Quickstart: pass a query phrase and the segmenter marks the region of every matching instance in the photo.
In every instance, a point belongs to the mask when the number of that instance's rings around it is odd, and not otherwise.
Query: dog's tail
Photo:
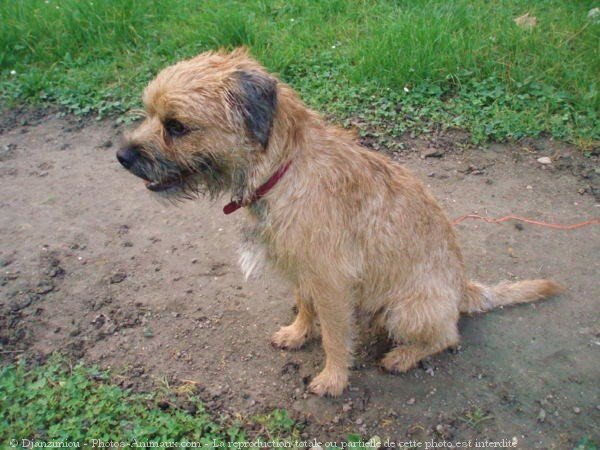
[[[468,282],[466,292],[459,306],[460,313],[473,313],[482,312],[506,305],[531,302],[562,293],[565,289],[563,286],[551,280],[539,279],[535,280],[529,280],[512,283],[510,282],[502,282],[494,286],[487,286],[474,282]]]

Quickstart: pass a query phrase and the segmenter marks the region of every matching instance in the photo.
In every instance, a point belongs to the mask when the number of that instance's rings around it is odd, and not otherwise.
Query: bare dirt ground
[[[41,358],[56,350],[112,370],[122,386],[147,389],[164,379],[196,381],[209,408],[247,416],[276,407],[287,408],[307,424],[302,437],[340,441],[350,432],[399,440],[519,440],[518,448],[570,448],[586,435],[597,439],[600,434],[600,305],[600,225],[565,231],[508,223],[498,225],[469,221],[456,226],[472,278],[491,283],[504,279],[552,277],[570,288],[564,295],[541,303],[504,309],[461,320],[462,343],[458,351],[439,354],[408,374],[392,376],[378,369],[378,358],[386,349],[386,340],[362,329],[350,389],[339,399],[322,399],[306,394],[306,384],[322,365],[323,353],[318,342],[298,352],[279,351],[269,345],[270,335],[293,318],[293,298],[288,285],[271,273],[245,283],[236,265],[237,232],[245,212],[224,216],[221,211],[225,198],[213,205],[204,199],[171,206],[157,202],[138,180],[120,168],[114,156],[121,131],[110,122],[86,123],[49,113],[5,120],[0,137],[0,336],[4,361],[18,357]],[[512,146],[495,144],[483,149],[463,149],[464,137],[459,133],[425,139],[405,139],[405,150],[392,155],[415,171],[429,186],[452,217],[473,212],[495,217],[511,214],[570,224],[600,215],[597,192],[599,174],[598,157],[585,158],[571,148],[546,139]],[[536,161],[541,156],[553,157],[553,164],[543,165]]]

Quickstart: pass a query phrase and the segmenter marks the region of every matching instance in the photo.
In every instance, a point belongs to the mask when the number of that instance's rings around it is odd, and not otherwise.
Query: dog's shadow
[[[390,338],[385,329],[377,326],[374,321],[359,315],[356,319],[354,341],[354,358],[351,370],[357,372],[375,370],[385,371],[381,365],[381,361],[385,354],[401,343],[396,343]],[[456,347],[451,347],[437,354],[427,357],[420,361],[415,368],[405,373],[410,375],[414,370],[424,371],[430,374],[437,370],[446,366],[446,360],[459,353],[461,349],[460,345]],[[319,324],[317,338],[310,341],[301,349],[307,353],[322,352],[320,329]],[[473,317],[466,316],[461,318],[460,323],[461,330],[473,328]],[[294,318],[299,313],[295,305],[291,308]],[[473,333],[466,332],[466,336]],[[403,375],[396,372],[394,375]]]

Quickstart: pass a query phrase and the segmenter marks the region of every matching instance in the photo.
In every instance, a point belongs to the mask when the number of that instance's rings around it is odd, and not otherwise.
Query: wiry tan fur
[[[561,286],[549,280],[533,280],[488,287],[468,281],[452,226],[436,201],[406,168],[377,153],[358,146],[351,133],[325,123],[321,116],[306,107],[289,86],[277,80],[243,50],[231,52],[206,53],[163,70],[144,92],[147,120],[127,140],[152,160],[159,156],[190,170],[183,187],[172,195],[185,194],[199,190],[216,194],[229,190],[234,198],[247,203],[256,189],[286,162],[292,161],[288,171],[264,198],[246,208],[251,223],[245,238],[250,246],[242,260],[246,273],[256,266],[261,252],[296,287],[298,314],[294,322],[276,332],[271,341],[278,347],[297,349],[314,335],[318,319],[326,356],[324,369],[311,381],[310,390],[319,395],[340,395],[347,385],[353,350],[353,312],[358,308],[372,316],[384,328],[397,344],[381,361],[387,371],[408,371],[423,358],[459,343],[457,324],[460,312],[480,312],[502,305],[531,301],[561,292]],[[235,104],[240,93],[236,73],[250,73],[276,83],[277,104],[266,148],[262,148],[251,136]],[[168,117],[178,117],[191,131],[179,139],[166,136],[163,124]],[[193,163],[199,159],[210,162],[208,171],[198,172]],[[161,178],[161,168],[152,173]]]

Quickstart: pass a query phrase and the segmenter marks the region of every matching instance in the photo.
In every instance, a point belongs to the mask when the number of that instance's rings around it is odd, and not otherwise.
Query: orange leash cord
[[[512,215],[502,217],[497,219],[485,217],[475,214],[467,214],[457,218],[452,221],[452,225],[457,225],[465,220],[472,219],[481,220],[487,223],[495,223],[497,224],[511,220],[514,220],[544,227],[563,230],[571,230],[581,228],[587,226],[600,224],[600,218],[595,218],[579,223],[564,225],[560,224],[543,222]]]

